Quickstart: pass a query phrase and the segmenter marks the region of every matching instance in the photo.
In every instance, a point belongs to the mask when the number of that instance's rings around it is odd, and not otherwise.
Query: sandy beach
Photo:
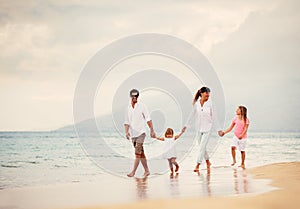
[[[279,209],[283,208],[296,209],[300,208],[300,201],[299,197],[300,189],[300,162],[293,162],[289,163],[280,163],[263,166],[251,169],[248,172],[256,178],[263,179],[272,179],[272,186],[279,188],[273,191],[261,194],[253,195],[243,195],[231,197],[212,197],[194,198],[180,199],[158,200],[145,200],[130,204],[124,204],[109,206],[105,206],[82,208],[80,209],[100,209],[104,208],[111,209],[150,209],[154,208],[159,209],[174,208],[178,209],[187,208],[191,209],[195,208],[245,208],[267,209],[265,208]]]
[[[240,168],[226,167],[212,167],[210,174],[204,167],[200,172],[200,176],[190,170],[183,170],[177,175],[172,176],[166,174],[155,177],[153,173],[148,179],[134,178],[122,178],[115,176],[106,174],[98,175],[97,180],[90,182],[82,182],[63,184],[55,184],[36,186],[15,188],[0,190],[0,208],[21,209],[72,209],[76,208],[81,209],[150,209],[187,208],[191,209],[196,208],[251,208],[263,209],[270,208],[274,209],[285,208],[299,208],[300,204],[299,196],[300,188],[300,162],[288,162],[284,163],[277,163],[244,170]]]

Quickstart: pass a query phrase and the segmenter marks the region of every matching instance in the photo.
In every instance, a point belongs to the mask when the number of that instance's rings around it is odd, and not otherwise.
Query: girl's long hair
[[[200,96],[201,98],[201,94],[205,92],[209,93],[210,91],[210,89],[209,88],[204,86],[205,87],[200,88],[196,93],[193,101],[193,105],[196,103],[199,98]]]
[[[240,106],[237,108],[239,108],[241,112],[241,116],[244,121],[245,125],[246,124],[247,118],[247,108],[244,106]]]

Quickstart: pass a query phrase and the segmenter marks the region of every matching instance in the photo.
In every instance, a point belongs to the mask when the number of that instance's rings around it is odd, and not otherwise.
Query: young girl
[[[164,141],[165,144],[164,149],[165,147],[164,157],[168,159],[170,170],[172,175],[174,171],[173,168],[173,164],[175,167],[175,172],[178,172],[179,168],[179,166],[177,162],[176,161],[176,155],[175,144],[175,140],[176,140],[181,136],[183,132],[182,131],[179,135],[175,135],[175,138],[173,129],[169,128],[168,127],[165,133],[165,137],[156,137],[156,139],[163,141]]]
[[[245,168],[245,155],[246,157],[245,149],[247,141],[247,132],[249,124],[249,121],[247,117],[247,108],[243,106],[239,106],[236,111],[236,115],[237,115],[233,120],[231,125],[228,129],[223,132],[223,136],[229,132],[234,128],[234,135],[231,150],[233,161],[234,162],[230,165],[233,166],[236,164],[236,149],[241,152],[241,156],[242,160],[240,167]]]

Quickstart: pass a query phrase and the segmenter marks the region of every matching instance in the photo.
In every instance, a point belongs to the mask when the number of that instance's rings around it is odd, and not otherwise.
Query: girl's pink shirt
[[[246,124],[244,124],[244,121],[239,119],[237,116],[233,119],[232,123],[234,126],[234,134],[237,138],[238,137],[243,133],[245,125],[248,125],[249,123],[249,121],[247,117]],[[247,137],[247,134],[246,134],[242,137],[245,138]]]

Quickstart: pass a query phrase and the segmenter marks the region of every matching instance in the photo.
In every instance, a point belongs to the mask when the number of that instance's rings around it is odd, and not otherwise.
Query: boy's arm
[[[246,124],[242,133],[238,138],[240,139],[244,138],[243,137],[247,132],[249,125],[250,124]]]

